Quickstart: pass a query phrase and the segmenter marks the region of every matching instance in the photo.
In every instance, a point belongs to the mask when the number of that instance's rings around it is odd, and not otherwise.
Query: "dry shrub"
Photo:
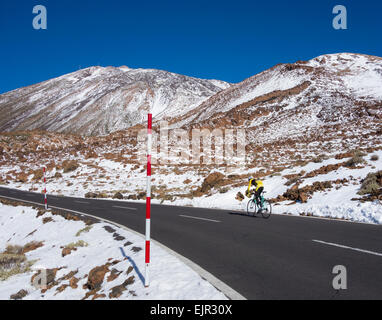
[[[366,155],[359,150],[356,150],[353,154],[352,158],[348,160],[345,164],[346,167],[351,167],[349,168],[355,167],[359,164],[361,164],[365,162],[366,161],[362,158]]]
[[[312,161],[315,163],[321,163],[325,160],[323,155],[319,155],[319,156],[313,159]]]
[[[23,253],[24,247],[16,245],[8,245],[3,253],[0,253],[0,281],[5,281],[10,277],[17,274],[24,273],[30,271],[31,266],[33,265],[34,261],[28,261],[26,257]]]
[[[376,193],[381,187],[382,189],[382,171],[380,171],[373,173],[369,173],[365,179],[363,180],[360,191],[357,193],[360,195],[364,195]]]
[[[74,248],[83,247],[87,247],[88,245],[89,244],[82,240],[80,240],[75,243],[71,243],[65,246],[65,248],[73,249]]]
[[[289,179],[285,184],[286,186],[290,186],[294,184],[295,184],[300,181],[300,177],[293,177]]]
[[[82,234],[81,233],[85,232],[89,232],[92,227],[93,226],[86,226],[86,227],[80,230],[76,233],[76,237],[78,237]]]
[[[9,254],[18,255],[22,254],[24,248],[22,246],[16,245],[7,245],[6,249],[4,253],[5,254]]]

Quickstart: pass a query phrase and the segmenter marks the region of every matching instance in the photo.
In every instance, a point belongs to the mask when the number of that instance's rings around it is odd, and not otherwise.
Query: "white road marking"
[[[183,215],[178,215],[181,217],[196,219],[201,220],[207,221],[214,222],[218,223],[221,222],[221,221],[210,219],[203,218],[191,216]]]
[[[85,204],[89,204],[89,202],[79,201],[75,201],[73,202]]]
[[[378,256],[382,256],[382,253],[375,252],[367,250],[356,248],[346,246],[338,244],[332,243],[327,242],[319,240],[313,240],[311,241],[315,242],[328,245],[334,246],[346,249],[352,250],[369,254]]]
[[[127,207],[117,206],[113,206],[114,208],[118,208],[132,210],[137,210],[137,208]]]

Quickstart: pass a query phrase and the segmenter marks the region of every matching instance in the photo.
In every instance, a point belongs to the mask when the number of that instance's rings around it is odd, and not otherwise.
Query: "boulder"
[[[243,194],[240,192],[238,192],[235,199],[238,201],[242,202],[245,198]]]
[[[19,173],[16,177],[16,182],[26,183],[28,181],[28,177],[27,174],[26,174],[22,172],[23,173]]]
[[[89,192],[85,194],[85,198],[97,198],[97,194],[93,192]]]
[[[222,173],[218,172],[213,172],[215,173],[210,174],[204,181],[201,188],[201,191],[204,192],[208,191],[214,187],[220,182],[224,179],[224,175]]]
[[[28,293],[26,290],[23,289],[21,290],[15,294],[11,295],[10,298],[10,299],[15,300],[20,300],[25,297]]]
[[[137,195],[137,199],[140,200],[147,198],[146,197],[146,192],[141,192]]]
[[[24,254],[35,250],[43,246],[43,242],[32,241],[32,242],[27,243],[23,248],[22,254]]]
[[[66,255],[70,255],[72,251],[77,251],[77,248],[73,248],[65,247],[64,249],[63,247],[62,253],[62,257],[65,257]]]
[[[115,298],[119,298],[122,294],[123,292],[127,290],[127,286],[132,284],[133,282],[134,284],[134,276],[132,276],[125,280],[123,284],[117,286],[112,288],[110,293],[109,296],[110,299]]]
[[[47,287],[48,288],[42,288],[42,292],[43,290],[44,292],[49,288],[55,285],[55,278],[56,274],[59,269],[57,268],[53,268],[55,269],[46,269],[45,272],[45,279],[41,279],[41,270],[38,270],[38,272],[32,276],[31,280],[31,284],[34,286],[39,286],[43,284],[40,280],[44,280]],[[35,278],[38,277],[37,279]]]
[[[114,268],[111,270],[111,274],[107,277],[107,282],[110,282],[115,280],[122,272],[123,271],[118,271],[118,270]]]
[[[116,192],[113,197],[113,199],[123,199],[123,196],[120,192]]]
[[[33,171],[34,177],[33,175],[33,179],[32,177],[33,181],[40,181],[43,177],[43,170],[41,169],[39,170],[37,170]]]
[[[78,284],[79,279],[75,278],[77,277],[72,277],[69,282],[70,287],[74,289],[77,289],[78,287],[77,282]]]
[[[300,193],[298,199],[300,201],[303,203],[307,203],[308,199],[308,196],[304,193]]]
[[[94,268],[90,271],[88,276],[88,280],[84,287],[90,290],[94,290],[100,288],[103,282],[106,273],[109,272],[109,268],[105,265],[101,266],[99,266]]]
[[[63,167],[65,173],[71,172],[76,170],[79,166],[78,162],[74,160],[65,160],[63,163],[62,167]]]
[[[62,178],[62,174],[60,172],[56,172],[54,176],[54,178]]]

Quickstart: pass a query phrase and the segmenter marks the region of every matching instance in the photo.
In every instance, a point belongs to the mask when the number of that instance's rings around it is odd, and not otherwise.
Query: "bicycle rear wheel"
[[[271,203],[266,200],[264,200],[263,207],[262,211],[261,209],[261,213],[263,217],[263,218],[268,219],[272,213],[272,208]]]
[[[247,214],[250,215],[255,215],[257,211],[257,207],[253,199],[250,199],[247,204]]]

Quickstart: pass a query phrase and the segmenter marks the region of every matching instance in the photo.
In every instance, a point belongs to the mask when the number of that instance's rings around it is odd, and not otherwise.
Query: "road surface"
[[[232,211],[158,205],[152,205],[151,230],[152,238],[192,261],[216,277],[248,299],[382,299],[382,226],[322,219],[275,215],[267,220],[260,217],[251,217]],[[48,196],[48,201],[50,205],[86,213],[118,223],[143,234],[145,230],[145,204],[131,202]],[[5,188],[0,188],[0,195],[43,204],[43,196],[39,194]],[[338,265],[346,266],[347,275],[347,290],[335,290],[332,285],[334,277],[333,268]]]

